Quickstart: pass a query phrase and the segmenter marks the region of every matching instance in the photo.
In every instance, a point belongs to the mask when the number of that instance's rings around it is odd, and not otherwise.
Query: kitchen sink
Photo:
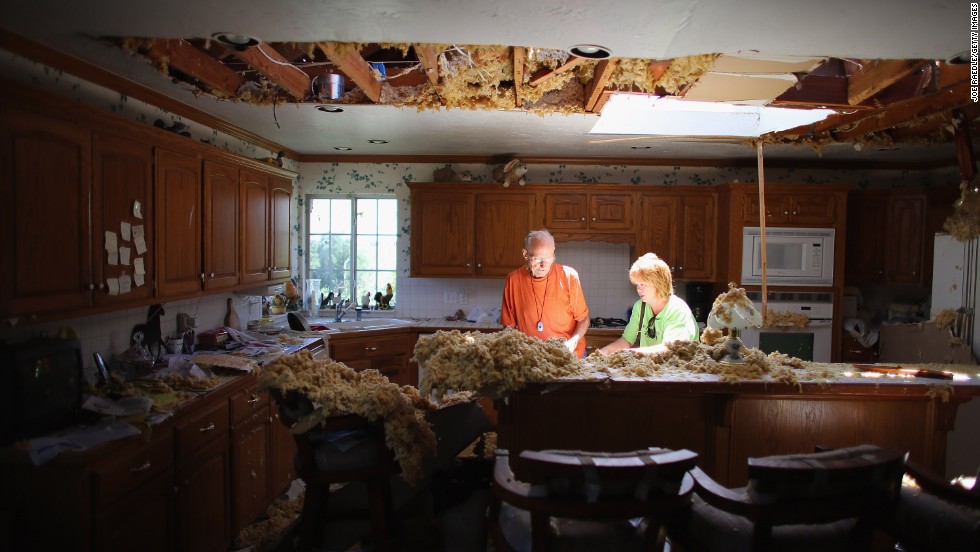
[[[329,328],[337,330],[352,329],[370,329],[401,326],[406,326],[416,324],[413,320],[400,319],[394,318],[365,318],[359,321],[355,320],[344,320],[339,322],[325,321],[322,323]]]

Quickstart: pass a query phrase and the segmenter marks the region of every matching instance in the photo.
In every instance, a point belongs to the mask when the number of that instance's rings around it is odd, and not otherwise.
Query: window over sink
[[[360,298],[366,293],[370,295],[372,306],[377,292],[386,293],[386,285],[396,288],[397,228],[397,199],[392,195],[347,194],[334,196],[320,195],[307,195],[307,258],[306,266],[308,279],[320,279],[320,291],[325,296],[339,291],[342,298],[346,300],[357,294],[357,304],[362,302]]]

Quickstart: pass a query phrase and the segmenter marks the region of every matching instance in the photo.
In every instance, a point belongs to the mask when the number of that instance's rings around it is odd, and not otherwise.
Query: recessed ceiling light
[[[651,146],[631,146],[631,149],[636,150],[642,150],[651,149]]]
[[[947,64],[956,65],[964,65],[970,63],[971,57],[970,51],[964,51],[951,56],[946,61]]]
[[[319,111],[329,113],[340,113],[344,111],[342,108],[335,106],[324,105],[320,105],[315,108]]]
[[[353,149],[350,147],[340,146],[338,147],[334,147],[333,149],[340,151],[350,151]]]
[[[370,143],[373,144],[385,144],[389,143],[389,141],[380,139],[372,139],[367,141]]]
[[[611,52],[609,49],[602,46],[587,44],[581,44],[570,47],[567,51],[574,56],[590,59],[607,59],[611,57]]]
[[[226,32],[218,32],[211,35],[213,39],[236,50],[241,51],[253,46],[258,45],[261,41],[257,38],[242,34]]]

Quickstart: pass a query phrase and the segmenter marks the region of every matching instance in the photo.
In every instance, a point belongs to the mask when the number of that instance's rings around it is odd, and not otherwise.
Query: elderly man
[[[501,308],[501,325],[515,328],[528,335],[540,338],[561,337],[569,350],[579,357],[584,355],[586,343],[584,337],[589,325],[589,313],[577,271],[570,267],[555,263],[555,239],[547,230],[531,231],[526,237],[523,252],[526,264],[510,273],[506,279]]]

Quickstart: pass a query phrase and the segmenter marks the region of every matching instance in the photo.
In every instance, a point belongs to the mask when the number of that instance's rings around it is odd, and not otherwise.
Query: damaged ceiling
[[[15,4],[9,33],[92,63],[238,126],[299,158],[389,156],[569,158],[625,160],[651,158],[752,159],[755,153],[746,139],[588,135],[611,95],[622,93],[806,109],[827,107],[834,112],[823,121],[761,136],[775,158],[913,162],[937,165],[955,163],[956,141],[969,140],[969,129],[980,114],[969,94],[969,64],[951,62],[968,41],[968,9],[954,2],[877,9],[836,1],[815,8],[810,2],[756,3],[736,9],[723,2],[622,2],[604,11],[579,1],[530,7],[509,0],[492,7],[468,1],[452,6],[437,2],[392,2],[341,3],[313,10],[306,3],[286,1],[274,7],[249,0],[223,12],[183,0],[167,3],[166,13],[138,12],[125,2],[102,0],[82,11],[70,3],[44,1]],[[601,44],[612,51],[607,60],[570,56],[568,46],[583,43]],[[256,44],[227,45],[212,36],[230,31],[258,38]],[[752,17],[764,15],[770,23],[762,26]],[[961,41],[951,29],[962,26]]]

